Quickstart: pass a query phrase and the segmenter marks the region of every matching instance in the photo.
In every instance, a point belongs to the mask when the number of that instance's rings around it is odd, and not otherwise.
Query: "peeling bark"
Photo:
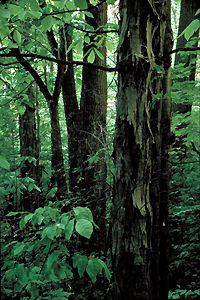
[[[170,134],[170,99],[165,100],[165,95],[168,88],[168,70],[170,66],[170,59],[167,53],[172,48],[170,25],[170,3],[163,0],[157,1],[138,1],[120,0],[121,19],[120,24],[119,62],[123,62],[123,68],[119,74],[116,130],[114,148],[115,168],[116,168],[112,216],[113,220],[112,233],[112,249],[114,278],[113,299],[120,299],[153,300],[166,299],[166,288],[163,299],[161,295],[161,280],[163,283],[162,263],[166,258],[166,253],[162,252],[161,245],[161,234],[167,233],[167,228],[163,222],[167,223],[167,194],[164,195],[168,186],[168,167],[163,160],[167,159],[169,142],[168,138]],[[159,100],[155,102],[152,98],[154,94],[159,94]],[[165,57],[165,62],[160,58]],[[162,75],[158,71],[162,71]]]

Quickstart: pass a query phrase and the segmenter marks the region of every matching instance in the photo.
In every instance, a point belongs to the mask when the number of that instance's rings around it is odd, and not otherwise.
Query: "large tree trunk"
[[[121,69],[119,76],[116,129],[114,147],[114,154],[116,171],[115,180],[112,217],[113,221],[112,232],[112,255],[114,278],[113,299],[157,300],[162,299],[167,299],[168,284],[163,284],[167,277],[167,253],[164,249],[165,245],[164,236],[168,237],[168,190],[169,178],[168,153],[170,133],[170,100],[165,95],[169,87],[169,77],[170,59],[167,53],[172,48],[170,24],[170,1],[140,1],[120,0],[120,7],[121,20],[120,25],[119,58]]]
[[[21,177],[24,178],[29,177],[34,180],[36,185],[40,186],[40,182],[39,157],[39,147],[37,138],[36,133],[35,108],[35,96],[34,91],[32,86],[30,86],[27,92],[28,98],[29,96],[30,105],[25,104],[26,109],[24,114],[20,115],[19,120],[20,149],[21,156],[24,160],[21,167]],[[37,190],[33,189],[30,191],[27,189],[23,190],[21,196],[22,208],[26,210],[31,211],[38,207],[38,198],[39,196]],[[31,161],[31,157],[33,160]]]
[[[82,126],[80,134],[81,140],[80,154],[81,178],[80,184],[79,186],[85,199],[85,203],[92,211],[96,222],[99,226],[100,230],[95,237],[97,240],[95,248],[103,250],[105,246],[105,239],[106,235],[105,228],[106,198],[106,174],[107,176],[105,152],[106,142],[106,123],[107,101],[107,76],[106,72],[94,68],[83,66],[82,75],[82,86],[80,106],[82,121]],[[94,17],[93,19],[85,15],[86,22],[96,30],[101,26],[100,31],[107,21],[107,9],[106,2],[97,7],[93,7],[88,0],[88,6]],[[105,40],[103,40],[101,48],[97,48],[105,59],[103,60],[96,55],[94,63],[101,66],[106,66],[106,53]],[[97,35],[90,36],[90,42],[93,43],[98,42],[103,37],[102,33],[97,40]],[[87,53],[91,46],[84,42],[83,55]],[[96,156],[99,161],[92,163],[87,159]],[[83,61],[87,61],[88,54],[86,55]]]

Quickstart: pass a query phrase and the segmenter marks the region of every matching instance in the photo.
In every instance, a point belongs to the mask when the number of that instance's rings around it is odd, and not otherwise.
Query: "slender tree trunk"
[[[39,160],[38,146],[38,142],[36,134],[35,108],[35,96],[34,91],[32,85],[27,92],[28,98],[29,96],[30,105],[25,104],[26,109],[24,114],[20,115],[19,120],[20,147],[20,151],[21,157],[24,157],[24,161],[21,168],[21,177],[24,178],[29,177],[35,181],[35,184],[39,186],[40,180],[38,158]],[[30,191],[27,190],[22,190],[21,200],[23,209],[30,211],[33,211],[38,205],[38,192],[34,189]],[[30,157],[36,160],[34,161],[29,161]]]
[[[74,70],[73,66],[68,66],[67,72],[65,74],[63,80],[62,88],[64,108],[65,112],[65,116],[68,134],[68,151],[69,173],[69,186],[71,192],[76,193],[78,185],[78,174],[79,174],[78,170],[79,166],[78,151],[79,147],[81,147],[79,135],[80,135],[81,123],[81,114],[79,109],[76,95],[76,91],[74,75]],[[67,47],[71,46],[72,40],[72,36],[68,34],[67,27],[65,25],[65,36],[66,34]],[[73,61],[73,52],[74,51],[70,50],[67,55],[69,61]]]
[[[62,150],[61,134],[60,130],[58,108],[58,103],[60,92],[61,90],[65,67],[61,65],[57,65],[57,72],[54,86],[53,95],[51,95],[47,87],[37,72],[30,64],[28,61],[26,61],[18,48],[14,48],[10,50],[16,57],[25,70],[29,72],[34,79],[40,90],[44,96],[49,107],[51,123],[52,162],[52,176],[51,183],[52,185],[56,184],[58,189],[57,196],[60,197],[65,197],[67,191],[67,187],[66,178],[64,170],[64,162]],[[61,41],[61,46],[60,53],[61,59],[65,59],[65,55],[63,52],[63,44],[62,46],[63,38]],[[53,48],[54,50],[54,44],[55,40],[52,32],[50,32],[51,36],[53,40],[53,46],[50,40],[50,46],[52,46],[52,53],[54,53]],[[57,43],[55,46],[57,47]]]
[[[64,162],[62,150],[62,145],[60,127],[59,120],[58,105],[58,101],[54,100],[56,101],[51,101],[49,106],[51,123],[51,140],[52,146],[51,144],[52,150],[52,171],[51,184],[52,186],[57,185],[57,197],[64,198],[64,197],[67,192],[67,186],[65,172],[64,166]]]
[[[183,31],[195,18],[195,14],[197,10],[199,7],[199,1],[197,0],[181,0],[180,16],[179,23],[178,35],[180,35]],[[175,66],[180,65],[178,64],[183,63],[185,68],[189,68],[188,72],[189,74],[190,75],[184,77],[180,76],[177,80],[181,82],[189,80],[194,82],[195,78],[196,66],[197,53],[193,54],[188,54],[179,53],[177,52],[175,56]],[[183,96],[184,102],[182,103],[177,104],[173,103],[173,110],[174,112],[179,111],[180,113],[184,113],[191,112],[192,103],[191,103],[190,99],[184,99],[184,94]],[[187,41],[184,36],[182,36],[177,40],[177,44],[176,48],[184,48],[186,45]],[[198,45],[198,41],[199,31],[196,31],[193,37],[196,37],[196,39],[193,43],[193,47],[197,47]],[[184,123],[183,126],[185,126]]]
[[[116,129],[114,147],[114,155],[116,172],[115,179],[112,217],[113,221],[112,232],[112,243],[113,279],[114,283],[113,294],[113,299],[142,300],[152,300],[167,299],[168,287],[168,282],[167,259],[167,250],[162,249],[168,244],[164,240],[164,235],[168,240],[168,190],[169,178],[168,153],[170,133],[170,99],[165,96],[170,84],[169,78],[170,58],[167,52],[171,50],[172,46],[170,24],[170,1],[146,1],[120,0],[120,12],[121,16],[120,27],[119,53],[118,57],[122,67],[119,75]],[[157,94],[157,101],[152,101]]]

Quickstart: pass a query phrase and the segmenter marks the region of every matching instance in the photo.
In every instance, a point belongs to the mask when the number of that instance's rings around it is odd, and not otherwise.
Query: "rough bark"
[[[105,248],[105,239],[106,235],[105,228],[106,198],[106,161],[105,157],[106,137],[106,123],[107,101],[107,73],[97,69],[83,66],[82,75],[82,87],[80,104],[81,116],[81,141],[80,154],[81,180],[79,186],[86,201],[86,205],[91,209],[94,215],[95,221],[100,227],[100,232],[94,237],[98,240],[95,247],[95,249],[98,244],[98,248],[102,250]],[[85,15],[86,22],[96,30],[97,30],[97,34],[90,37],[90,42],[93,43],[97,42],[104,36],[100,34],[97,40],[98,32],[98,28],[105,25],[107,21],[107,9],[106,2],[97,7],[93,7],[88,0],[88,6],[94,17],[93,19]],[[97,48],[105,59],[101,60],[96,54],[94,63],[101,66],[106,66],[106,54],[105,39],[102,43],[101,48]],[[88,159],[96,155],[99,161],[93,164],[89,163]],[[91,46],[84,42],[83,54],[87,53]],[[83,61],[87,61],[87,54]]]
[[[112,241],[113,281],[113,299],[150,300],[167,299],[167,287],[163,283],[167,278],[167,255],[162,248],[166,245],[161,235],[167,234],[168,211],[167,207],[168,199],[168,167],[167,163],[170,132],[170,99],[164,97],[169,86],[169,78],[170,59],[167,53],[172,48],[170,24],[170,1],[144,1],[120,0],[120,13],[121,17],[120,26],[119,54],[118,58],[122,68],[119,74],[116,129],[114,147],[114,155],[116,172],[115,179],[112,217],[113,221],[112,232]]]
[[[20,146],[20,152],[22,159],[24,156],[24,160],[21,167],[21,177],[24,178],[29,177],[34,180],[36,185],[40,186],[40,180],[39,157],[39,147],[36,132],[35,109],[35,98],[34,91],[32,86],[30,86],[27,92],[28,98],[29,96],[30,105],[25,104],[26,109],[24,113],[19,116],[19,124]],[[38,193],[34,188],[32,191],[28,191],[28,189],[22,191],[21,198],[21,202],[22,208],[26,210],[31,211],[38,207]],[[32,158],[36,160],[31,162],[27,158]]]

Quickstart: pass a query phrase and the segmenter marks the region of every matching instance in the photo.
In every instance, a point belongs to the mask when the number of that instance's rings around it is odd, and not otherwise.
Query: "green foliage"
[[[89,258],[74,249],[77,242],[76,238],[77,234],[90,239],[93,219],[91,211],[86,207],[77,207],[72,211],[66,213],[62,213],[56,208],[52,206],[46,206],[36,209],[34,213],[30,213],[21,218],[17,231],[15,240],[11,240],[4,228],[2,238],[3,245],[2,249],[3,263],[1,277],[2,293],[10,297],[16,297],[20,296],[20,299],[27,299],[27,297],[34,299],[67,299],[71,293],[70,288],[70,283],[73,279],[73,268],[77,268],[80,277],[86,276],[85,271],[93,283],[96,281],[98,275],[104,270],[107,279],[110,280],[110,274],[106,265],[102,260],[94,257]],[[19,215],[19,211],[7,214],[8,221],[6,226],[12,230],[12,224],[8,218],[14,218]],[[84,222],[90,225],[89,231]],[[60,288],[56,287],[58,282]]]

